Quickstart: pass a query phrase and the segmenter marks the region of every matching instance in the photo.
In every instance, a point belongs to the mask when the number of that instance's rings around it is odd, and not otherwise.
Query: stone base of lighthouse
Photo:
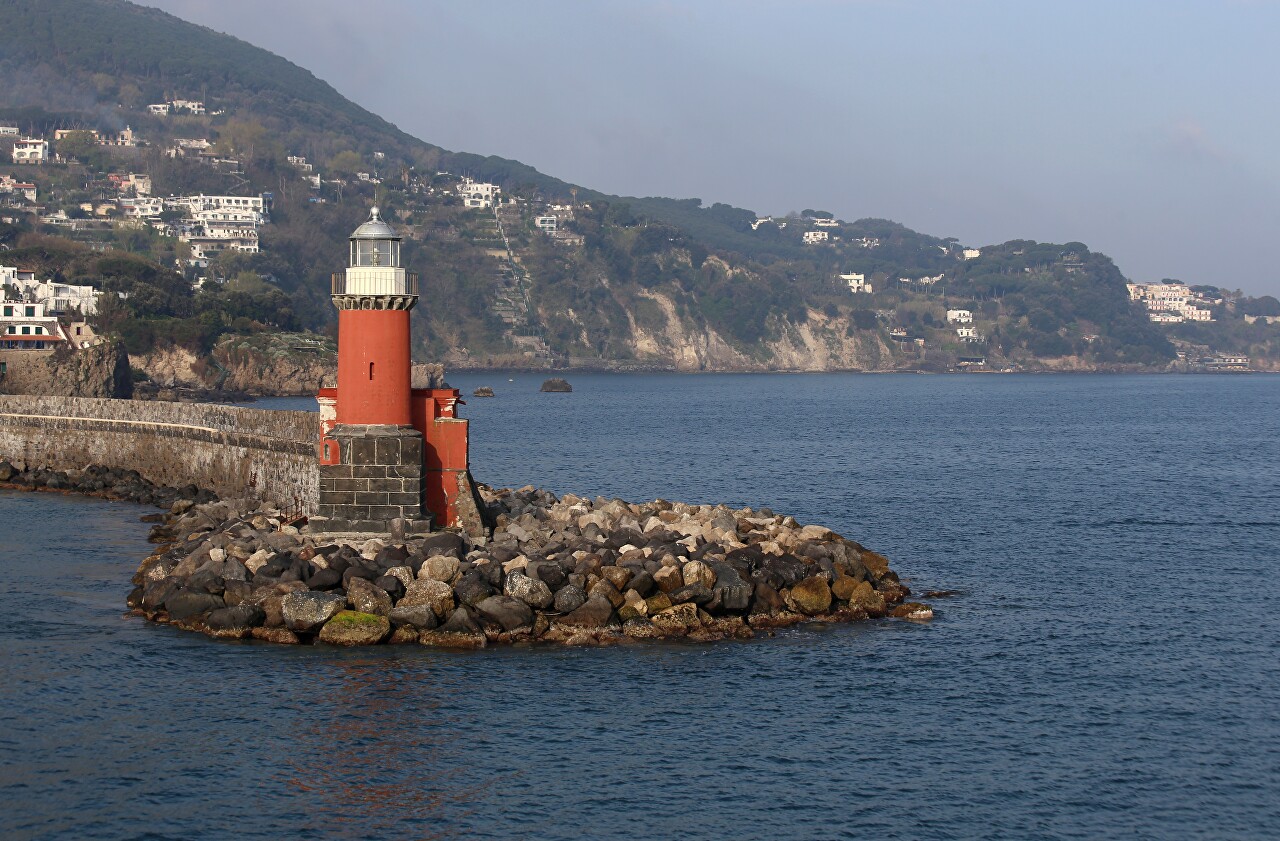
[[[431,526],[431,514],[424,505],[424,441],[421,432],[411,426],[338,424],[328,432],[329,446],[336,444],[337,452],[320,465],[319,515],[326,531],[387,533],[393,530],[393,521],[402,520],[406,532],[427,532]]]

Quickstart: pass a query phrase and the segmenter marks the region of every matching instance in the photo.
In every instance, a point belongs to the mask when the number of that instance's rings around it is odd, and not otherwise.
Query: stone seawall
[[[55,470],[76,469],[93,463],[133,469],[155,484],[178,486],[193,484],[227,497],[254,497],[270,501],[286,510],[314,513],[318,498],[319,479],[315,448],[319,431],[314,412],[264,410],[202,404],[174,404],[105,399],[0,395],[0,458]]]

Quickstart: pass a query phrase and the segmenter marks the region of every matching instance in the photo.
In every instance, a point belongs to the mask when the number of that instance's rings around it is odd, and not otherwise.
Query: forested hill
[[[327,300],[327,275],[345,264],[345,238],[376,200],[407,237],[405,255],[427,286],[414,318],[418,352],[456,365],[563,365],[754,370],[1164,367],[1183,355],[1233,351],[1264,357],[1280,346],[1266,320],[1248,325],[1154,325],[1130,298],[1113,262],[1082,245],[1015,242],[975,249],[883,220],[842,221],[818,209],[779,219],[696,199],[622,198],[561,181],[517,161],[446,150],[411,136],[347,99],[305,69],[243,41],[122,0],[0,0],[0,123],[51,140],[58,129],[86,129],[113,136],[128,125],[144,146],[94,146],[74,137],[51,145],[59,160],[40,167],[11,167],[13,178],[37,184],[35,202],[8,196],[12,222],[0,225],[0,242],[21,254],[62,253],[44,237],[78,240],[84,248],[120,250],[165,274],[164,295],[132,295],[111,309],[111,329],[125,337],[136,354],[168,341],[206,349],[222,332],[328,328],[334,317]],[[173,235],[184,222],[171,210],[141,226],[106,204],[124,197],[112,173],[149,174],[153,195],[270,194],[269,223],[261,228],[259,254],[222,252],[204,266]],[[501,186],[496,207],[470,207],[459,192],[465,178]],[[77,279],[109,288],[113,281],[81,254],[67,264]],[[150,113],[149,104],[199,100],[207,113]],[[946,318],[954,308],[973,312],[972,336]],[[209,141],[205,154],[175,154],[179,142]],[[1224,295],[1218,324],[1235,316],[1235,298]],[[13,137],[4,136],[0,153],[7,162]]]

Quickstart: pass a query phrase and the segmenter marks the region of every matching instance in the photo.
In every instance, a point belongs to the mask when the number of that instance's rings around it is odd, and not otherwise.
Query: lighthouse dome
[[[388,223],[381,219],[378,207],[374,206],[370,211],[370,218],[359,226],[349,237],[353,240],[377,240],[400,239],[395,230]]]

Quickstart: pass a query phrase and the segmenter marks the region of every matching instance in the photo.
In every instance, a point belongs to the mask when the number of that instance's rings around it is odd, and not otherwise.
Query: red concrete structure
[[[393,521],[403,521],[409,531],[422,531],[431,528],[461,528],[473,533],[483,528],[468,465],[468,421],[455,416],[460,394],[453,388],[413,388],[410,343],[410,312],[418,298],[417,276],[403,269],[400,258],[401,239],[373,208],[370,219],[351,235],[351,264],[345,272],[333,275],[332,298],[339,311],[338,386],[319,391],[321,426],[318,453],[321,469],[319,516],[333,531],[389,531]]]

